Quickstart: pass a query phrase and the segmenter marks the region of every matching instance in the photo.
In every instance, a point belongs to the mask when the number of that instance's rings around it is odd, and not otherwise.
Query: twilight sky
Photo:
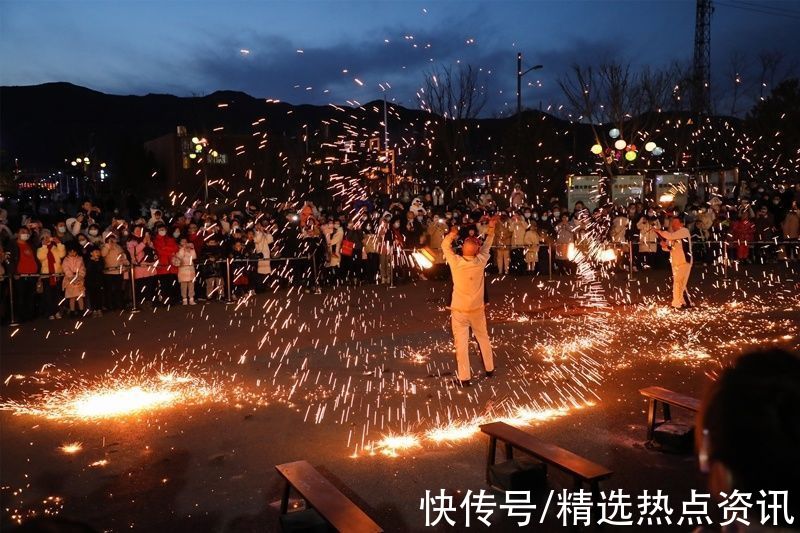
[[[207,94],[220,89],[240,90],[258,97],[275,98],[293,103],[365,102],[383,96],[378,83],[391,85],[389,98],[412,108],[426,68],[465,62],[482,69],[490,96],[485,114],[513,112],[515,105],[515,60],[518,50],[524,53],[526,67],[540,62],[545,68],[527,75],[523,91],[525,104],[533,108],[562,102],[556,80],[574,63],[593,64],[609,58],[658,67],[675,60],[691,61],[696,3],[692,0],[610,1],[521,1],[487,0],[481,2],[450,0],[407,1],[261,0],[0,0],[0,85],[27,85],[60,80],[115,94],[171,93],[183,96]],[[779,50],[785,55],[779,76],[800,63],[797,29],[800,25],[800,5],[793,1],[717,0],[712,21],[712,72],[717,92],[731,84],[730,56],[735,53],[744,54],[743,80],[754,92],[760,77],[759,52]]]

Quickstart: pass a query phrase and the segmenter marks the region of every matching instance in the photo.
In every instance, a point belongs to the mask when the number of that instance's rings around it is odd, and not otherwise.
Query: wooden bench
[[[338,531],[347,532],[361,532],[370,533],[383,531],[373,520],[323,476],[307,461],[302,460],[294,462],[282,464],[275,467],[279,474],[285,479],[286,483],[281,502],[280,514],[287,514],[291,488],[295,489],[306,502],[308,506],[314,509],[332,526]]]
[[[513,459],[513,448],[516,448],[548,464],[555,466],[573,477],[575,488],[581,488],[583,483],[588,483],[594,495],[599,499],[599,482],[611,476],[613,472],[604,467],[557,446],[543,441],[526,432],[502,422],[495,422],[479,426],[481,431],[489,436],[489,441],[486,474],[487,483],[491,484],[489,477],[489,469],[495,464],[497,441],[502,440],[505,445],[505,455],[507,460]]]
[[[671,421],[671,414],[670,407],[673,406],[693,412],[698,412],[701,403],[698,399],[675,392],[661,387],[652,386],[640,390],[639,393],[648,399],[647,440],[652,442],[656,426]],[[657,405],[659,402],[662,406],[663,410],[663,421],[656,423],[656,417]]]

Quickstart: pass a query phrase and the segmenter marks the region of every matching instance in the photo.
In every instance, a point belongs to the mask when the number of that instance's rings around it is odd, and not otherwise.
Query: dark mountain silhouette
[[[269,102],[236,91],[220,91],[201,97],[181,97],[159,94],[140,96],[110,95],[67,83],[60,82],[31,86],[0,86],[0,144],[5,158],[18,158],[25,168],[46,169],[62,165],[65,160],[94,151],[101,158],[110,159],[125,146],[136,145],[174,131],[177,125],[184,125],[189,132],[210,132],[222,126],[226,134],[249,135],[253,133],[252,122],[265,117],[267,132],[288,136],[300,135],[304,124],[314,130],[324,121],[342,126],[342,109],[361,128],[381,130],[383,101],[370,102],[358,108],[304,105]],[[423,112],[390,104],[390,132],[393,136],[409,134],[411,125],[426,116]],[[480,119],[487,133],[498,135],[516,122],[512,119]],[[218,104],[229,104],[222,109]]]

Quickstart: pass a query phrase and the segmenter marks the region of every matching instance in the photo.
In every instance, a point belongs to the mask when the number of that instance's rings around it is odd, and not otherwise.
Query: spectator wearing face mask
[[[183,305],[195,305],[195,293],[194,286],[196,274],[195,267],[197,260],[197,255],[193,245],[186,237],[180,239],[179,249],[175,256],[178,272],[177,276],[180,287],[181,296]]]
[[[67,245],[76,242],[75,236],[67,229],[67,225],[65,221],[58,221],[55,226],[55,237],[57,237],[62,244]]]
[[[14,302],[17,308],[15,313],[20,321],[28,321],[35,318],[35,300],[37,284],[39,277],[39,267],[35,250],[30,243],[31,233],[27,227],[21,227],[17,234],[16,240],[9,247],[9,274],[14,278]]]
[[[408,211],[406,214],[406,219],[403,224],[402,231],[404,239],[404,242],[408,247],[413,248],[419,247],[422,243],[423,229],[422,225],[417,219],[414,211]]]
[[[135,227],[127,243],[127,249],[130,260],[134,267],[134,279],[136,290],[133,298],[140,304],[154,305],[155,294],[157,285],[156,270],[157,255],[152,245],[150,234],[143,225]]]
[[[44,230],[41,237],[42,246],[37,250],[37,258],[41,266],[40,271],[41,277],[39,282],[42,288],[43,311],[51,320],[61,318],[59,310],[59,303],[61,299],[61,276],[63,275],[62,262],[66,254],[65,246],[48,231]]]
[[[523,238],[524,252],[524,257],[527,273],[532,275],[535,271],[538,258],[540,243],[540,237],[538,231],[536,221],[531,221],[527,227]]]
[[[124,304],[123,300],[125,276],[129,275],[129,263],[127,255],[123,249],[118,243],[117,236],[113,233],[109,232],[106,237],[106,241],[100,251],[104,266],[103,275],[104,293],[106,300],[105,307],[110,310],[117,310],[122,309]]]
[[[89,244],[97,247],[101,246],[103,242],[103,238],[100,232],[100,227],[96,224],[90,224],[87,229],[86,234]]]
[[[163,215],[161,210],[151,208],[151,215],[149,219],[146,224],[148,229],[152,230],[159,225],[164,224],[163,219]]]
[[[62,266],[64,275],[63,282],[64,296],[68,303],[69,307],[69,312],[71,316],[81,316],[85,310],[85,286],[86,270],[83,258],[77,248],[71,247],[63,261]]]
[[[165,305],[171,305],[177,303],[179,295],[179,287],[177,277],[178,269],[174,263],[175,255],[178,251],[178,245],[176,241],[169,233],[168,228],[164,225],[158,225],[156,228],[156,234],[153,240],[153,246],[156,252],[158,260],[156,270],[161,302]]]

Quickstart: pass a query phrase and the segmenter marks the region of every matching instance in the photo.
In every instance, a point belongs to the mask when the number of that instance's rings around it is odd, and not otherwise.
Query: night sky
[[[556,81],[573,63],[596,64],[607,58],[659,67],[674,61],[691,62],[695,14],[695,1],[488,1],[366,2],[344,1],[88,1],[0,0],[0,84],[27,85],[60,80],[115,94],[171,93],[182,96],[207,94],[222,89],[243,91],[258,97],[313,104],[364,102],[383,97],[379,83],[390,85],[389,98],[410,107],[416,107],[415,93],[427,68],[463,62],[482,69],[489,97],[484,116],[513,112],[515,107],[515,53],[524,52],[526,67],[540,62],[545,68],[528,74],[523,92],[527,107],[558,105],[562,100]],[[722,97],[732,83],[730,59],[735,52],[743,54],[742,80],[755,93],[760,77],[759,52],[779,50],[785,55],[778,77],[800,64],[797,30],[800,25],[800,6],[795,2],[761,2],[757,0],[717,0],[712,21],[712,69],[716,94]]]

